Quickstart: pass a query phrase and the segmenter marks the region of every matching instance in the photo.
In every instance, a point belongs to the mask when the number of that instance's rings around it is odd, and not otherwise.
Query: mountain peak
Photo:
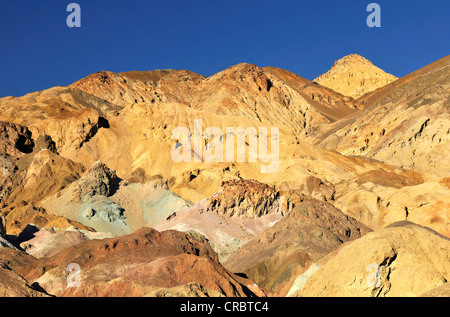
[[[344,66],[354,64],[360,64],[373,65],[369,60],[358,54],[352,54],[345,56],[340,59],[336,61],[333,67],[338,66]]]
[[[397,77],[387,73],[373,64],[372,62],[358,54],[350,54],[336,61],[330,70],[326,73],[316,78],[314,81],[333,90],[349,97],[358,98],[366,93],[370,92],[386,85],[397,79]]]

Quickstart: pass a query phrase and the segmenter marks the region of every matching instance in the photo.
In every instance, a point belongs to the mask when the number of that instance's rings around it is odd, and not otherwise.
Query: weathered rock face
[[[223,265],[235,273],[243,273],[260,285],[282,295],[286,295],[295,279],[302,271],[312,263],[317,261],[346,241],[357,239],[371,230],[354,219],[347,216],[330,204],[314,200],[306,200],[296,207],[272,227],[266,230],[236,251]]]
[[[25,204],[18,203],[16,204],[10,205],[3,210],[6,214],[7,224],[6,228],[9,235],[20,235],[25,230],[28,225],[32,224],[40,228],[53,228],[62,230],[73,227],[88,231],[93,231],[93,229],[82,224],[76,221],[73,221],[64,217],[55,215],[47,212],[44,208]]]
[[[33,150],[34,144],[33,140],[31,136],[31,132],[25,127],[17,124],[6,122],[0,122],[0,153],[15,157],[21,156],[25,153],[31,153]]]
[[[122,107],[140,103],[156,104],[162,102],[178,101],[181,96],[185,97],[187,90],[199,83],[202,80],[203,76],[187,71],[169,70],[159,70],[144,72],[125,72],[117,74],[112,72],[103,71],[95,73],[72,84],[71,87],[78,89],[95,96]],[[184,88],[176,91],[172,88],[181,86]],[[176,81],[175,86],[173,82]]]
[[[33,151],[34,143],[31,137],[31,132],[25,127],[17,124],[6,122],[0,122],[0,208],[2,208],[5,204],[6,199],[13,189],[18,168],[16,164],[17,159],[22,156]]]
[[[110,199],[119,189],[122,180],[117,176],[115,171],[109,169],[106,165],[99,161],[97,161],[77,180],[69,186],[55,195],[48,198],[43,204],[46,209],[57,215],[82,223],[99,231],[126,234],[131,232],[127,225],[124,210],[120,205]],[[63,209],[59,208],[62,204],[66,207]]]
[[[100,160],[116,171],[119,177],[126,179],[138,175],[143,183],[158,175],[169,181],[170,190],[185,199],[194,203],[210,196],[218,190],[222,181],[236,178],[253,179],[273,185],[288,184],[289,188],[297,189],[311,176],[321,180],[324,185],[312,196],[330,201],[333,197],[333,184],[344,181],[363,172],[381,169],[380,164],[371,164],[348,158],[312,146],[304,141],[315,142],[315,136],[331,123],[355,113],[358,109],[353,99],[306,80],[290,72],[271,67],[263,68],[243,62],[207,78],[188,71],[174,71],[134,72],[118,74],[103,72],[91,75],[66,88],[58,87],[17,98],[1,98],[0,103],[4,112],[0,115],[0,119],[23,124],[29,127],[35,136],[44,135],[50,137],[60,155],[89,167],[96,161]],[[175,163],[170,155],[175,141],[171,137],[171,132],[178,127],[186,127],[192,132],[195,119],[202,119],[203,131],[209,127],[217,127],[226,135],[226,127],[256,128],[254,129],[280,127],[280,166],[276,176],[261,173],[262,162],[252,163],[209,163],[205,162]],[[186,175],[193,175],[197,170],[196,177],[186,179]]]
[[[0,106],[2,109],[0,116],[0,120],[11,122],[25,126],[33,133],[33,138],[37,139],[39,135],[45,136],[49,136],[53,141],[59,153],[64,153],[79,149],[102,128],[108,128],[108,123],[104,117],[107,113],[121,109],[122,107],[115,105],[75,88],[56,87],[43,91],[31,93],[22,97],[9,97],[0,99]]]
[[[99,161],[96,161],[89,169],[78,181],[78,185],[73,192],[73,201],[77,202],[88,199],[93,196],[97,195],[106,196],[106,197],[111,196],[116,192],[122,180],[116,175],[115,171],[109,169],[106,165]]]
[[[358,186],[357,184],[351,184],[343,190],[347,192],[336,200],[335,205],[348,215],[353,217],[375,230],[395,222],[407,220],[429,227],[443,235],[450,237],[450,224],[448,220],[450,215],[450,189],[444,185],[444,181],[437,182],[427,182],[416,185],[407,186],[397,189],[390,187],[385,187],[377,185],[371,182],[364,183]],[[392,184],[396,184],[395,179]]]
[[[0,297],[49,297],[38,285],[33,285],[24,279],[16,270],[21,267],[32,263],[35,259],[32,257],[14,247],[4,236],[5,228],[2,223],[4,220],[0,214]]]
[[[41,200],[48,196],[56,193],[80,177],[84,170],[83,166],[72,161],[64,158],[53,152],[47,149],[43,149],[36,152],[22,155],[18,157],[8,157],[0,155],[0,166],[3,167],[3,173],[0,173],[0,210],[7,220],[7,228],[8,234],[19,234],[30,222],[34,221],[43,227],[48,223],[52,222],[56,225],[58,221],[62,226],[65,221],[60,217],[49,215],[44,209],[37,207]]]
[[[407,222],[400,222],[381,230],[370,233],[359,239],[346,244],[309,278],[299,296],[350,296],[354,297],[367,296],[388,296],[392,297],[401,296],[419,296],[444,284],[449,280],[450,274],[450,240],[427,228]]]
[[[160,233],[153,229],[145,228],[125,237],[84,242],[68,248],[51,257],[38,260],[27,266],[22,266],[19,271],[29,280],[36,281],[49,293],[60,296],[143,296],[164,288],[172,288],[191,283],[198,283],[204,287],[225,296],[246,296],[254,294],[249,288],[255,283],[248,280],[234,275],[219,264],[217,256],[204,239],[173,231],[168,231]],[[81,269],[81,288],[67,288],[67,277],[63,274],[68,263],[77,263]],[[263,291],[259,289],[261,295]]]
[[[352,54],[339,59],[328,72],[318,77],[314,81],[346,96],[352,97],[356,99],[361,96],[377,89],[397,80],[397,77],[387,73],[382,70],[363,57],[357,54]]]
[[[35,288],[31,285],[21,276],[14,271],[8,266],[0,261],[0,297],[49,297],[46,293],[39,290]]]
[[[64,158],[48,150],[43,150],[36,153],[26,154],[14,160],[7,159],[3,160],[0,154],[0,164],[5,169],[0,176],[0,193],[3,205],[19,201],[24,201],[31,204],[37,203],[49,195],[55,194],[66,186],[80,177],[85,168],[80,164]]]
[[[122,107],[139,108],[144,104],[156,108],[163,104],[178,104],[187,106],[201,112],[212,112],[219,115],[244,116],[255,121],[271,123],[295,132],[312,131],[314,126],[336,120],[354,112],[354,101],[319,85],[315,85],[297,75],[273,67],[263,68],[251,64],[241,63],[207,78],[189,71],[162,70],[147,72],[129,72],[117,74],[103,71],[89,76],[76,82],[70,86]],[[279,115],[275,117],[270,114],[273,108],[277,109]],[[299,116],[291,116],[292,112]],[[326,104],[325,108],[322,102]]]
[[[223,182],[221,189],[210,197],[199,202],[193,206],[169,217],[166,222],[162,222],[155,227],[158,231],[173,229],[186,232],[195,232],[206,237],[214,250],[218,253],[220,261],[224,261],[242,245],[272,226],[293,208],[295,200],[288,198],[288,195],[282,194],[266,184],[253,180],[232,180]]]
[[[6,234],[5,220],[3,216],[3,215],[0,214],[0,236],[5,236]]]
[[[280,212],[282,215],[286,210],[283,211],[283,206],[281,206],[279,193],[272,187],[254,180],[232,180],[223,183],[220,191],[208,199],[206,208],[208,212],[214,212],[220,215],[228,217],[239,216],[243,216],[251,219],[265,215],[272,212]]]
[[[54,116],[48,119],[35,123],[32,127],[40,131],[44,131],[55,142],[57,151],[60,153],[65,153],[66,151],[79,149],[85,143],[97,133],[100,128],[107,127],[107,121],[103,118],[100,117],[99,112],[95,109],[87,108],[85,109],[75,110]]]

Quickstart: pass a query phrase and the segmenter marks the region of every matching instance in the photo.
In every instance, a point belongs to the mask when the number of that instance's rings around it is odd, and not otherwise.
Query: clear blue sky
[[[133,70],[174,69],[187,69],[208,76],[240,62],[254,63],[260,66],[275,66],[290,70],[308,79],[313,79],[330,68],[335,60],[352,53],[359,53],[383,69],[400,77],[449,54],[450,50],[450,0],[327,0],[228,0],[224,1],[208,0],[66,0],[5,0],[0,2],[0,96],[20,95],[58,85],[64,86],[97,71],[106,70],[117,72]],[[72,2],[80,3],[82,27],[77,29],[68,28],[66,6]],[[381,28],[368,28],[366,7],[371,1],[381,5]]]

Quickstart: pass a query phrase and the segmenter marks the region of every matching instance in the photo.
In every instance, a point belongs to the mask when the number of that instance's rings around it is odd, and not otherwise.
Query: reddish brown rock
[[[0,261],[0,297],[48,297],[48,295],[40,290],[31,285],[21,276],[14,271],[8,266]]]
[[[158,288],[170,288],[190,283],[197,282],[207,288],[228,296],[250,296],[257,292],[264,294],[263,290],[255,287],[251,281],[237,276],[223,268],[218,261],[217,255],[206,242],[198,236],[194,236],[174,231],[159,232],[149,228],[144,228],[132,234],[118,238],[88,241],[68,248],[49,258],[41,259],[20,270],[27,279],[38,282],[49,293],[60,296],[143,296]],[[67,288],[67,280],[64,274],[66,266],[71,263],[76,263],[81,269],[81,288]]]

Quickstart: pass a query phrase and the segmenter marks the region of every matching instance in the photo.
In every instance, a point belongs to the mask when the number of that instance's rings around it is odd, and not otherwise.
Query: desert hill
[[[369,93],[394,81],[398,78],[387,73],[373,64],[365,58],[357,54],[351,54],[336,61],[331,69],[327,72],[317,77],[314,81],[324,86],[332,89],[344,95],[357,99],[367,93]]]

